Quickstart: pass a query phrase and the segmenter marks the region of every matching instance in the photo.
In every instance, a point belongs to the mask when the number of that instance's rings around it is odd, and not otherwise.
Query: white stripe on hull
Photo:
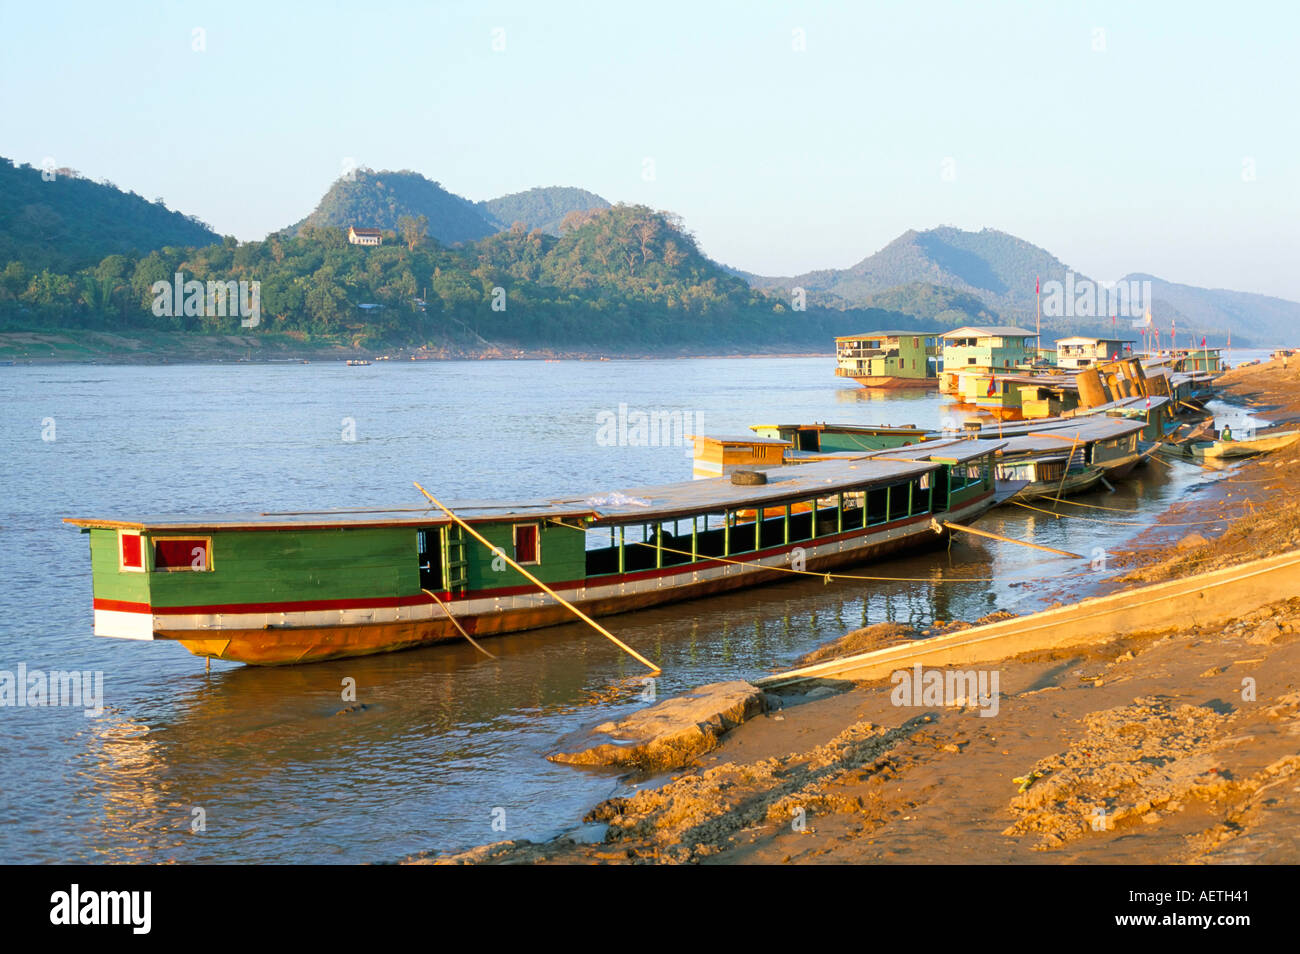
[[[94,635],[129,639],[150,640],[154,639],[154,627],[158,618],[142,612],[129,612],[99,609],[94,609]]]

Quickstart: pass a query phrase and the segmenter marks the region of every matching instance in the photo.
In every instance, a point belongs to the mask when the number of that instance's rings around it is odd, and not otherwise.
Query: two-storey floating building
[[[1131,356],[1134,339],[1116,339],[1082,336],[1074,336],[1056,340],[1057,366],[1063,368],[1085,368]]]
[[[837,364],[836,375],[849,378],[866,388],[935,387],[942,367],[941,340],[937,331],[879,331],[867,334],[837,337],[836,342]]]
[[[1011,326],[966,326],[943,334],[942,370],[940,385],[942,391],[953,393],[959,389],[959,376],[964,372],[1008,371],[1013,368],[1031,365],[1036,357],[1035,332]]]

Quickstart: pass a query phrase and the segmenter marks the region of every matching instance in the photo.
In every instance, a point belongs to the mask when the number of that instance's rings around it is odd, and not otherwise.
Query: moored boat
[[[1249,438],[1192,442],[1189,449],[1192,457],[1218,459],[1245,457],[1277,450],[1291,445],[1300,439],[1300,431],[1259,433]]]
[[[1105,471],[1101,466],[1085,463],[1085,449],[1063,447],[1057,439],[1049,435],[1028,435],[1009,439],[999,453],[996,472],[1000,480],[1027,480],[1027,484],[1014,499],[1059,498],[1082,493],[1093,488],[1103,478]]]
[[[377,653],[461,638],[526,630],[568,622],[572,617],[557,595],[594,618],[786,579],[793,568],[816,574],[933,544],[947,535],[947,524],[973,520],[1023,485],[997,486],[993,462],[1001,441],[936,441],[887,459],[835,459],[770,469],[759,485],[739,485],[725,477],[562,499],[455,506],[455,518],[427,507],[121,519],[67,518],[90,537],[96,635],[175,640],[197,655],[255,664],[286,664]],[[515,569],[526,566],[540,586]]]

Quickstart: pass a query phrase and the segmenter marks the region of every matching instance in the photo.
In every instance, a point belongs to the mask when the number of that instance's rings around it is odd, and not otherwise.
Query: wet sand
[[[1023,655],[1000,663],[997,707],[896,706],[889,679],[783,697],[783,708],[755,718],[723,737],[721,744],[680,774],[643,781],[632,796],[611,799],[594,808],[585,821],[609,826],[597,844],[562,837],[542,844],[506,842],[450,857],[413,860],[449,863],[1012,863],[1043,864],[1295,863],[1300,855],[1300,595],[1219,626],[1153,633],[1091,647]],[[1300,548],[1300,448],[1291,448],[1239,464],[1211,490],[1173,508],[1116,560],[1115,590]],[[1278,424],[1300,417],[1300,362],[1283,371],[1279,362],[1234,370],[1221,380],[1223,392]],[[881,630],[843,644],[858,649],[908,637]],[[1223,517],[1224,532],[1192,531],[1186,528],[1210,515]]]

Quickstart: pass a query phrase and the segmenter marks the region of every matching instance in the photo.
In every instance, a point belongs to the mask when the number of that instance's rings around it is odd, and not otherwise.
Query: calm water
[[[289,669],[255,669],[202,661],[171,644],[93,638],[87,540],[61,517],[419,504],[412,479],[447,499],[568,494],[690,478],[689,448],[601,446],[597,439],[600,412],[678,410],[692,414],[691,430],[734,434],[757,422],[829,421],[939,425],[943,399],[932,393],[873,396],[835,380],[831,358],[579,362],[396,362],[349,369],[341,363],[167,367],[1,367],[0,669],[103,670],[105,710],[98,718],[70,708],[0,708],[0,861],[354,862],[391,860],[416,851],[457,849],[505,838],[540,838],[576,826],[586,808],[620,788],[617,777],[554,765],[542,757],[568,731],[641,705],[641,668],[594,633],[573,625],[490,641],[496,661],[457,645]],[[704,681],[759,675],[866,621],[976,618],[999,607],[1023,613],[1098,582],[1086,564],[1011,545],[966,539],[935,552],[854,571],[909,581],[797,581],[733,596],[609,619],[610,629],[665,668],[655,688],[661,697]],[[1109,507],[1144,510],[1121,523],[1066,519],[1009,507],[983,519],[981,528],[1086,554],[1120,545],[1166,504],[1216,478],[1189,466],[1152,464],[1111,493],[1084,498]],[[364,711],[340,714],[343,678],[354,677]],[[207,831],[190,831],[201,809]]]

